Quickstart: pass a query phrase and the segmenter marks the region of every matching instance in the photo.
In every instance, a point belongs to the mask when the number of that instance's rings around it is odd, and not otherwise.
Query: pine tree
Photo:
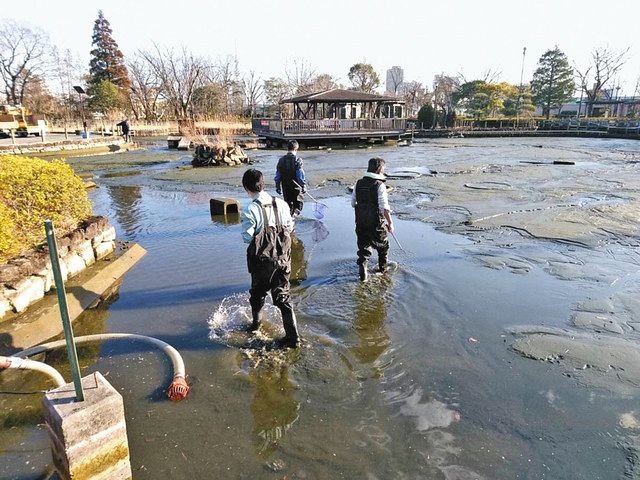
[[[90,77],[89,84],[96,85],[105,80],[110,82],[125,90],[130,86],[130,82],[127,70],[124,64],[124,57],[117,44],[112,36],[112,30],[108,21],[100,10],[94,25],[92,40],[92,47],[90,65]]]
[[[538,63],[538,67],[534,74],[531,84],[531,88],[535,104],[542,107],[544,115],[549,118],[551,109],[558,108],[571,99],[575,90],[574,73],[565,54],[556,46],[553,50],[550,50],[543,54]]]

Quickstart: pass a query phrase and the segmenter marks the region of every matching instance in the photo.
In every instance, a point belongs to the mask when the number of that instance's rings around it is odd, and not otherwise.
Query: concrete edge
[[[67,301],[70,319],[74,321],[87,309],[97,305],[106,293],[110,292],[114,284],[146,254],[146,250],[138,244],[132,244],[127,250],[114,260],[99,270],[71,292],[67,291]],[[0,336],[10,337],[10,345],[3,346],[3,350],[7,347],[14,352],[35,346],[63,332],[57,300],[54,304],[44,309],[35,320],[27,323],[11,322],[0,330]]]

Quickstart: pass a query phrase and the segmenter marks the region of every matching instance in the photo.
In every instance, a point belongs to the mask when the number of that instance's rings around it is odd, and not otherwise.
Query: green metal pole
[[[77,401],[84,401],[84,396],[79,365],[72,326],[69,317],[66,299],[66,292],[60,269],[57,244],[55,237],[54,228],[51,220],[45,220],[44,224],[56,289],[67,349],[68,360],[69,360]]]

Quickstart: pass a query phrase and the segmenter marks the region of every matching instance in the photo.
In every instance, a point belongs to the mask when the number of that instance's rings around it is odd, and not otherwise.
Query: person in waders
[[[303,208],[304,193],[306,192],[306,181],[301,159],[297,155],[299,145],[297,141],[293,140],[287,143],[288,152],[285,156],[281,157],[278,162],[274,179],[276,186],[276,192],[283,195],[284,201],[289,205],[290,213],[293,218],[300,214]]]
[[[281,312],[285,336],[275,342],[281,348],[297,347],[300,341],[294,312],[290,301],[291,245],[291,234],[294,224],[287,205],[283,200],[271,196],[264,191],[264,178],[261,171],[249,168],[243,175],[242,184],[252,201],[242,212],[241,219],[242,236],[244,241],[249,244],[247,250],[247,262],[248,270],[251,275],[250,302],[252,313],[252,322],[249,331],[258,331],[262,318],[261,314],[267,294],[270,290],[273,303]]]
[[[355,210],[355,217],[358,252],[357,251],[360,281],[366,281],[368,277],[368,262],[372,254],[373,249],[377,250],[379,267],[380,272],[384,273],[388,268],[387,259],[389,247],[387,232],[393,233],[394,229],[385,182],[386,178],[384,174],[385,162],[382,158],[373,158],[369,160],[367,172],[355,185],[352,195],[352,205]]]

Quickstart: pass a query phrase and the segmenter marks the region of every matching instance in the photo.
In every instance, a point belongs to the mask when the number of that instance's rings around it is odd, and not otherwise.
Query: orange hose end
[[[184,377],[178,376],[174,377],[173,381],[166,391],[168,398],[173,401],[179,401],[183,399],[189,394],[190,388],[187,383]]]

